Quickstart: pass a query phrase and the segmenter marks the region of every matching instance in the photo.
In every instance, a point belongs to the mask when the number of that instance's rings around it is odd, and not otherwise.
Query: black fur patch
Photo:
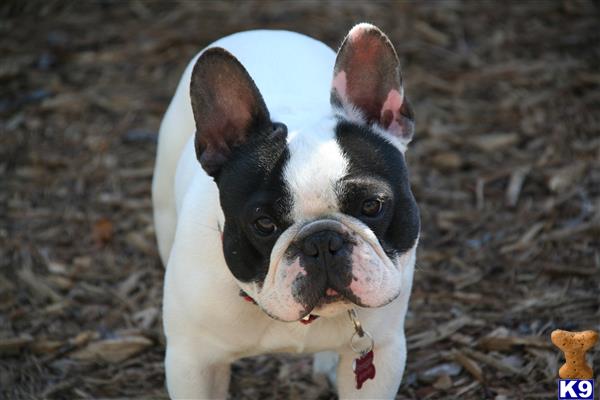
[[[215,180],[219,189],[221,205],[225,216],[223,235],[223,249],[227,264],[236,279],[245,282],[262,282],[267,274],[272,249],[279,235],[292,224],[287,220],[291,207],[291,198],[287,192],[283,179],[283,170],[289,155],[284,124],[275,124],[271,135],[259,135],[234,149],[230,161],[223,168]],[[262,237],[253,230],[253,222],[261,216],[269,216],[277,225],[276,233],[268,237]]]
[[[388,255],[401,254],[413,247],[420,231],[420,219],[417,205],[410,188],[408,173],[404,157],[398,149],[366,127],[342,120],[336,125],[336,139],[349,161],[349,170],[347,175],[339,184],[339,195],[342,212],[356,217],[369,226]],[[373,197],[384,200],[384,206],[380,216],[373,218],[362,216],[360,212],[363,202]]]

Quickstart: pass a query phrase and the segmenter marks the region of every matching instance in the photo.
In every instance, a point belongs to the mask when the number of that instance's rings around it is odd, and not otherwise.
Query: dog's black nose
[[[322,257],[327,258],[331,256],[335,256],[337,252],[343,248],[344,244],[344,239],[339,233],[332,231],[327,230],[314,233],[304,239],[302,245],[302,251],[306,256],[318,258]]]

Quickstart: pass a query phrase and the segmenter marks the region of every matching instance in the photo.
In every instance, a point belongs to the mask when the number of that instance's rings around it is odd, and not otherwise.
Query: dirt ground
[[[150,187],[158,126],[185,64],[197,51],[226,34],[254,28],[290,29],[316,37],[335,48],[354,22],[372,21],[389,34],[403,63],[406,91],[416,110],[417,134],[407,154],[414,192],[422,211],[422,233],[413,294],[407,321],[409,349],[407,369],[397,399],[496,399],[555,398],[560,354],[548,339],[552,329],[600,329],[600,11],[597,1],[540,1],[498,2],[476,0],[465,2],[315,2],[310,1],[178,2],[110,1],[88,2],[3,2],[0,11],[0,398],[165,398],[161,309],[163,268],[157,256],[151,212]],[[230,395],[232,399],[335,398],[334,391],[322,377],[312,378],[310,358],[278,355],[241,360],[234,365]],[[598,344],[589,361],[595,365],[596,383],[600,382],[600,348]]]

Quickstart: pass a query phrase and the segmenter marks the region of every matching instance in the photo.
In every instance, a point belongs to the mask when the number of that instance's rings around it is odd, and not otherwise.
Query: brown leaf
[[[93,235],[95,240],[100,244],[105,244],[111,241],[113,236],[113,225],[111,221],[107,218],[103,217],[96,221],[93,227]]]

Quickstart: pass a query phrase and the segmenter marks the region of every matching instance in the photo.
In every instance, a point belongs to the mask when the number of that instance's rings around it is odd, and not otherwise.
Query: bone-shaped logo
[[[594,346],[598,338],[598,333],[591,330],[580,332],[572,332],[561,330],[556,330],[551,333],[551,340],[555,346],[562,350],[565,356],[565,363],[559,370],[559,375],[561,379],[592,379],[593,375],[592,369],[586,362],[585,355],[588,350]]]

